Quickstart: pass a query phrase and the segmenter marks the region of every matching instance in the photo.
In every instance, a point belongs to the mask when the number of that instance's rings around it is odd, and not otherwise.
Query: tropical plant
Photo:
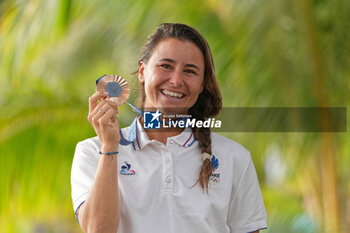
[[[94,136],[94,132],[86,120],[88,98],[94,91],[94,80],[101,75],[116,73],[126,78],[132,85],[133,94],[130,101],[134,102],[138,87],[134,73],[136,69],[140,50],[147,36],[162,22],[182,22],[196,27],[208,40],[213,52],[218,80],[222,92],[225,107],[348,107],[350,98],[349,90],[350,84],[350,1],[296,0],[239,1],[235,0],[171,1],[139,0],[131,1],[93,0],[89,1],[53,0],[2,0],[0,4],[0,152],[0,232],[81,232],[74,218],[70,196],[70,169],[75,146],[78,141]],[[269,227],[265,232],[322,232],[327,233],[346,232],[350,225],[350,185],[348,181],[350,159],[349,134],[345,132],[314,133],[296,132],[234,132],[222,134],[240,142],[251,151],[260,181],[268,213]],[[127,106],[122,106],[119,119],[122,126],[127,126],[135,115]],[[274,119],[264,119],[275,125]]]

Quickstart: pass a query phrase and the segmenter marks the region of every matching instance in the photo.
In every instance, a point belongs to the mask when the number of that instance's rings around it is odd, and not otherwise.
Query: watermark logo
[[[158,110],[156,112],[146,111],[143,114],[143,126],[145,129],[149,129],[172,128],[185,128],[189,127],[194,128],[220,128],[222,124],[221,120],[217,120],[214,118],[210,118],[203,120],[198,120],[194,118],[190,115],[176,114],[163,114],[163,119],[161,120],[162,113]]]
[[[180,110],[174,109],[170,109],[162,113],[159,111],[153,112],[145,111],[143,115],[143,125],[145,129],[176,128],[208,128],[215,132],[347,132],[347,107],[268,107],[264,108],[256,107],[239,107],[237,108],[223,108],[217,116],[209,118],[203,117],[196,118],[191,115],[175,114],[169,114],[169,112],[183,112]]]
[[[160,118],[161,114],[158,109],[156,112],[145,111],[143,115],[143,125],[145,129],[159,129],[161,126],[161,120]]]

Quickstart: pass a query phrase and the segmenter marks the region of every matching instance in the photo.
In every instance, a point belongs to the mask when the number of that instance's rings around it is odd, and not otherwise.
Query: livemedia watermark
[[[278,107],[264,108],[251,107],[247,108],[223,108],[218,116],[202,119],[197,119],[188,114],[173,114],[163,113],[159,111],[144,111],[143,118],[143,125],[145,129],[184,128],[188,127],[193,128],[209,128],[213,131],[222,132],[347,132],[347,109],[343,107],[318,108],[314,107],[310,108],[288,107]],[[175,108],[170,112],[177,112]]]
[[[145,129],[149,129],[172,128],[188,128],[186,127],[195,128],[221,128],[222,124],[221,120],[217,120],[214,118],[208,118],[204,120],[193,118],[192,115],[182,114],[163,114],[158,110],[156,111],[144,111],[143,116],[143,126]]]

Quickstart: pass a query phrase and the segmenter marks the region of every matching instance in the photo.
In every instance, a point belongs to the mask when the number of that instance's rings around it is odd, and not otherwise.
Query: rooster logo
[[[123,175],[135,175],[136,173],[135,171],[131,169],[131,164],[130,164],[126,161],[125,160],[121,167],[120,174]]]
[[[212,174],[211,174],[209,179],[210,183],[215,184],[219,183],[220,181],[220,173],[213,173],[218,169],[219,165],[219,161],[213,154],[212,158],[211,163],[212,161]]]
[[[217,158],[213,155],[212,158],[212,162],[211,160],[213,168],[212,171],[215,172],[216,168],[217,170],[219,166],[219,162]]]

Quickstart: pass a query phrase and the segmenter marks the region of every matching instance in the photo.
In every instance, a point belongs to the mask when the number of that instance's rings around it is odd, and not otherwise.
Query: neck
[[[147,134],[148,138],[151,140],[156,140],[164,144],[165,145],[167,141],[167,138],[175,136],[180,134],[184,129],[185,128],[176,128],[172,127],[172,128],[151,129],[144,129]],[[139,122],[140,120],[141,125],[143,125],[142,121],[143,121],[142,117],[139,117]]]

